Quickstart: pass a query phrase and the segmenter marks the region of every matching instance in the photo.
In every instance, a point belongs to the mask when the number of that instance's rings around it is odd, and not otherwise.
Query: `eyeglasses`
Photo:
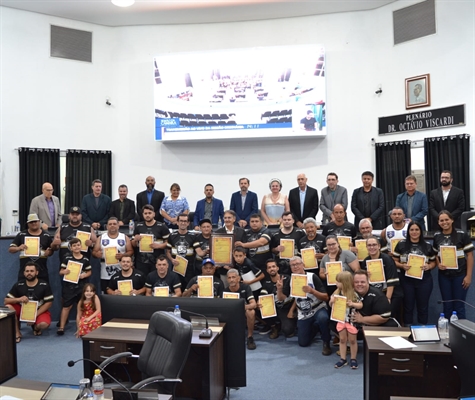
[[[290,264],[290,267],[296,267],[304,263],[302,262],[297,262],[299,263]]]

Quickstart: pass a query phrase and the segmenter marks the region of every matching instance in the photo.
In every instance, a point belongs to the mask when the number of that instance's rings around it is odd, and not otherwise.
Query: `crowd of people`
[[[465,209],[463,191],[452,186],[452,174],[448,171],[441,172],[441,187],[431,192],[429,202],[425,194],[416,190],[416,177],[406,177],[406,191],[398,195],[390,215],[391,224],[385,226],[383,191],[373,186],[373,174],[367,171],[362,174],[362,187],[355,189],[349,204],[346,189],[338,184],[338,175],[330,172],[319,199],[317,190],[308,186],[305,174],[298,174],[296,187],[287,196],[281,193],[283,183],[277,178],[269,182],[270,193],[264,196],[259,211],[257,195],[249,190],[249,178],[239,179],[240,191],[232,194],[229,210],[224,211],[223,201],[215,198],[213,185],[207,184],[204,189],[205,198],[197,203],[192,221],[188,201],[180,195],[180,186],[174,182],[168,196],[155,189],[155,178],[146,177],[146,190],[136,195],[136,203],[129,198],[126,184],[119,187],[119,198],[114,201],[102,193],[102,181],[93,180],[91,193],[84,196],[81,207],[70,207],[68,222],[62,222],[59,204],[49,183],[43,184],[43,194],[32,200],[26,228],[15,237],[9,248],[10,253],[20,253],[20,268],[17,282],[8,293],[4,303],[24,318],[37,336],[51,325],[50,309],[53,300],[46,260],[58,249],[62,281],[62,309],[56,333],[63,336],[71,307],[78,305],[76,336],[82,336],[101,325],[100,292],[108,295],[200,297],[200,276],[213,277],[213,297],[235,297],[244,298],[247,323],[247,348],[252,351],[256,346],[253,335],[256,325],[262,334],[276,340],[281,334],[288,338],[297,335],[299,346],[309,346],[319,331],[322,342],[322,355],[331,355],[331,336],[333,331],[335,345],[340,341],[338,368],[347,365],[347,343],[350,349],[350,368],[358,368],[356,357],[358,331],[365,325],[410,325],[415,323],[414,310],[419,324],[428,323],[429,298],[433,288],[432,270],[437,268],[439,285],[443,300],[465,300],[473,272],[473,244],[468,234],[460,229],[460,216]],[[219,264],[211,258],[210,243],[213,233],[233,235],[232,262]],[[91,272],[91,256],[101,260],[101,288],[88,283]],[[276,312],[273,316],[262,315],[261,295],[274,295]],[[430,245],[423,237],[426,216],[433,219],[438,229]],[[444,311],[448,316],[455,310],[460,318],[465,318],[464,303],[444,302]],[[346,299],[346,312],[338,317],[332,316],[332,305],[342,297]],[[132,220],[138,221],[127,235],[119,228]],[[346,212],[348,205],[355,216],[354,224],[348,221]],[[22,341],[21,329],[17,323],[17,342]],[[315,219],[322,210],[322,227]],[[33,302],[35,315],[26,304]],[[46,230],[52,227],[57,229],[53,235]]]

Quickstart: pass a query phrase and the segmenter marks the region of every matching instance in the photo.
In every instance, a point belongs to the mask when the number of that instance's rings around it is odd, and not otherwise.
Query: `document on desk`
[[[380,337],[379,339],[394,349],[401,349],[417,347],[416,345],[410,342],[402,337],[398,336],[393,336],[395,337]]]

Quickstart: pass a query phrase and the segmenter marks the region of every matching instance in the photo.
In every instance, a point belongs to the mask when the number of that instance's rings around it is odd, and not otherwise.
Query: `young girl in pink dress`
[[[101,326],[102,322],[100,301],[96,293],[96,289],[94,285],[88,282],[84,287],[81,299],[78,304],[77,311],[77,316],[76,320],[77,324],[77,328],[76,337],[81,337]]]

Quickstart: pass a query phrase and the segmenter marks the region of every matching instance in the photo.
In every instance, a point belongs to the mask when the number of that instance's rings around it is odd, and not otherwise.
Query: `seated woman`
[[[162,202],[160,209],[160,213],[163,217],[168,228],[173,229],[178,229],[177,221],[178,215],[183,214],[181,213],[188,214],[189,212],[189,206],[186,198],[180,196],[181,187],[177,183],[173,183],[170,188],[170,196],[166,196]]]
[[[270,181],[269,186],[271,193],[263,197],[261,205],[261,214],[263,218],[266,225],[280,225],[281,221],[282,214],[286,211],[290,211],[290,207],[289,202],[287,196],[280,193],[282,186],[282,182],[278,179],[274,178]]]

